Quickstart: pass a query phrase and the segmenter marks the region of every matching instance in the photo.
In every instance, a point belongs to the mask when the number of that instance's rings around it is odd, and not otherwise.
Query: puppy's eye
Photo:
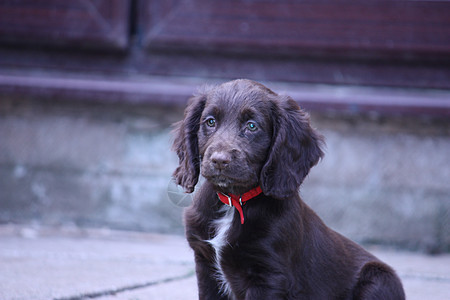
[[[207,126],[211,127],[215,127],[216,124],[216,120],[213,118],[208,118],[206,121]]]
[[[256,123],[251,121],[250,120],[247,124],[247,129],[251,131],[256,131],[258,128]]]

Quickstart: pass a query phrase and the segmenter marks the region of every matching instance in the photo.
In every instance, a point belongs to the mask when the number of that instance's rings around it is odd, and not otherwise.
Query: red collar
[[[218,196],[221,201],[225,204],[230,206],[234,206],[238,211],[240,215],[241,220],[241,224],[244,224],[244,217],[242,207],[247,201],[257,196],[262,193],[262,190],[260,186],[257,187],[239,196],[235,195],[232,194],[228,195],[218,192],[217,193]]]

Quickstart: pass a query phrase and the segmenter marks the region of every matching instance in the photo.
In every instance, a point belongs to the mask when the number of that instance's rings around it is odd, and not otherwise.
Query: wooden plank
[[[326,54],[355,57],[355,52],[365,57],[401,57],[425,54],[447,56],[450,52],[450,1],[357,1],[353,0],[327,1],[291,1],[287,0],[273,1],[212,1],[204,0],[182,1],[172,1],[170,13],[166,4],[164,8],[154,5],[157,0],[142,3],[141,11],[141,26],[143,30],[143,45],[149,49],[184,49],[205,51],[230,52],[261,54],[310,54],[316,51]]]
[[[36,1],[28,0],[17,0],[13,1],[0,1],[0,42],[11,44],[59,46],[83,48],[125,49],[128,44],[128,32],[130,0],[75,0],[71,1],[43,0]]]

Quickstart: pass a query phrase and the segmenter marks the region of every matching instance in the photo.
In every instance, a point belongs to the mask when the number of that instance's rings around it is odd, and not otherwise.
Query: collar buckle
[[[221,195],[225,196],[228,200],[228,204],[226,203],[223,204],[230,206],[231,207],[233,206],[232,201],[232,200],[231,196],[224,194],[220,192]]]

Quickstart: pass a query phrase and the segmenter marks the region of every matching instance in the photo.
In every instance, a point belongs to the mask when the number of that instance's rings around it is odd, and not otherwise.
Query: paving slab
[[[112,300],[179,299],[197,299],[197,288],[194,270],[193,254],[183,237],[178,236],[106,230],[89,230],[74,228],[46,228],[3,225],[0,229],[0,300],[29,300],[52,299],[56,300],[71,299],[75,300],[88,299]],[[395,268],[402,279],[407,295],[407,299],[429,299],[446,300],[450,299],[450,254],[432,256],[371,246],[370,251]]]
[[[15,299],[71,299],[98,298],[104,295],[117,294],[127,291],[140,289],[187,278],[194,277],[194,265],[191,252],[183,238],[177,236],[115,232],[107,230],[74,231],[58,232],[51,230],[41,230],[26,229],[18,230],[2,228],[0,235],[0,300]],[[193,288],[196,294],[194,283]]]

